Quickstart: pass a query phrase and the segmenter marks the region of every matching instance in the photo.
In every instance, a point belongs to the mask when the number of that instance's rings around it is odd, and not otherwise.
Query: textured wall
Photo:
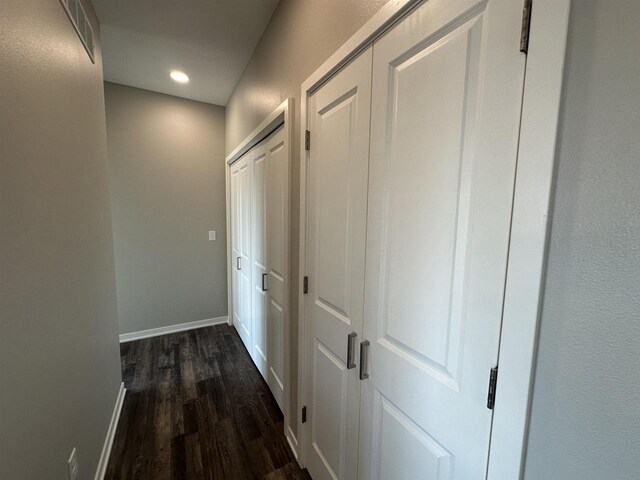
[[[112,235],[109,199],[102,71],[99,45],[95,65],[91,62],[58,0],[1,0],[0,7],[0,355],[0,478],[10,480],[56,480],[67,478],[66,462],[73,447],[77,447],[81,480],[93,478],[121,381],[120,372]],[[97,41],[98,25],[93,16],[93,24]]]
[[[559,146],[557,187],[551,231],[549,264],[541,325],[539,352],[525,480],[601,480],[636,480],[640,478],[640,190],[638,186],[640,179],[640,62],[638,58],[640,3],[632,1],[582,0],[572,5],[566,74]]]
[[[224,160],[225,110],[221,107],[107,82],[105,88],[111,200],[112,205],[118,306],[121,334],[227,315],[225,179]],[[208,241],[208,230],[217,230],[217,241]]]
[[[268,114],[288,97],[295,97],[294,132],[294,141],[291,170],[290,277],[291,281],[291,352],[292,356],[291,383],[293,395],[292,409],[296,408],[297,398],[297,329],[299,249],[299,187],[300,89],[303,82],[385,4],[387,0],[281,0],[240,81],[227,105],[226,118],[226,154],[234,150]],[[296,410],[290,413],[296,419]],[[294,421],[292,428],[297,428]]]

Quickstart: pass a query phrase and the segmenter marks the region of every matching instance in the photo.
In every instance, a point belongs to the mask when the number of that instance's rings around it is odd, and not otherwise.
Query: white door
[[[248,161],[252,164],[252,208],[251,217],[253,221],[251,235],[251,250],[252,280],[253,284],[252,293],[252,311],[253,331],[252,344],[249,350],[254,362],[265,379],[267,378],[267,285],[267,248],[266,227],[267,223],[266,188],[266,181],[267,157],[265,145],[259,145],[247,154]]]
[[[241,203],[240,180],[240,163],[238,161],[230,167],[230,210],[231,232],[231,257],[229,260],[232,265],[231,275],[232,281],[232,306],[233,316],[232,320],[236,329],[240,332],[242,321],[242,302],[240,284],[240,271],[238,268],[240,264],[241,254],[240,201]]]
[[[268,277],[266,278],[267,298],[267,334],[268,368],[267,381],[280,408],[284,413],[284,385],[285,381],[284,368],[284,345],[285,323],[288,318],[286,295],[287,284],[286,279],[288,275],[286,253],[288,230],[288,158],[284,138],[284,128],[282,127],[271,135],[266,144],[267,160],[266,168],[267,202],[267,216],[268,220],[266,228]]]
[[[490,369],[497,363],[525,60],[519,49],[522,2],[507,0],[429,0],[374,44],[370,177],[365,300],[364,337],[371,342],[366,354],[362,399],[359,478],[363,480],[478,480],[485,479],[493,412],[486,407]]]
[[[280,408],[284,411],[285,370],[284,365],[286,323],[288,319],[287,295],[288,201],[289,166],[284,128],[280,127],[267,138],[248,152],[230,167],[230,198],[233,322],[254,362],[267,382]]]
[[[309,98],[309,127],[311,134],[311,147],[308,161],[307,254],[308,295],[305,299],[308,322],[306,371],[307,375],[307,417],[309,424],[305,430],[307,467],[315,480],[356,478],[357,470],[360,387],[357,368],[347,353],[351,343],[354,358],[357,351],[357,340],[362,336],[363,320],[365,247],[372,52],[370,47],[330,80]]]
[[[251,184],[250,165],[246,157],[237,161],[231,168],[232,208],[232,215],[235,219],[232,236],[233,243],[232,247],[234,266],[234,290],[233,294],[234,304],[234,324],[247,349],[251,351],[252,341],[251,282],[251,264],[250,260],[251,240]]]

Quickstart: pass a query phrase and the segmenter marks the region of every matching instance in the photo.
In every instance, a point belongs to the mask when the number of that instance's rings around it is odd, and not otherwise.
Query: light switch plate
[[[214,230],[208,232],[209,236],[209,238],[208,236],[209,241],[215,241],[216,239],[216,231]]]

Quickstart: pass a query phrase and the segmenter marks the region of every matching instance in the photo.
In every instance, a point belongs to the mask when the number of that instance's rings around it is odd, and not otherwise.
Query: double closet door
[[[486,406],[490,372],[497,364],[524,76],[525,57],[519,50],[522,4],[509,0],[431,0],[424,2],[308,98],[311,149],[308,156],[306,270],[309,279],[305,307],[307,321],[305,377],[308,420],[304,430],[305,461],[314,480],[334,479],[389,480],[479,480],[486,477],[493,412]]]
[[[286,261],[288,174],[288,160],[284,138],[284,129],[280,128],[234,163],[230,168],[231,232],[232,297],[233,323],[254,362],[270,387],[281,409],[284,401],[284,339],[286,315]]]

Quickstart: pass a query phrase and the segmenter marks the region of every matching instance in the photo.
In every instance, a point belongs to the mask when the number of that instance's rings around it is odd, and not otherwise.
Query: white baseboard
[[[124,400],[126,389],[123,382],[121,383],[119,392],[116,401],[114,409],[108,429],[96,472],[94,480],[103,480],[106,472],[113,443]]]
[[[228,316],[214,318],[179,324],[140,331],[122,334],[119,337],[121,343],[163,335],[195,329],[219,324],[228,323]]]
[[[299,464],[299,460],[298,449],[298,442],[296,437],[290,427],[287,428],[286,437],[287,441],[293,453],[294,457]]]

